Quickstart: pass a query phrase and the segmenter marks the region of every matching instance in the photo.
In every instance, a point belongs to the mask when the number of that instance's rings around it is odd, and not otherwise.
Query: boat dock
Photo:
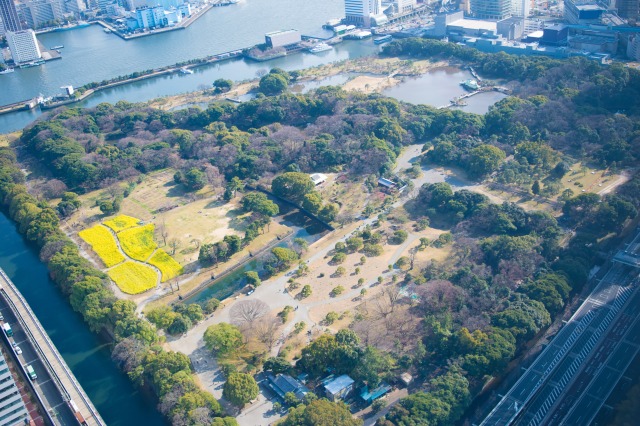
[[[504,94],[511,95],[511,90],[505,87],[497,86],[486,86],[482,87],[478,90],[473,91],[452,99],[449,104],[438,107],[438,109],[445,109],[458,106],[463,106],[467,104],[463,100],[485,92],[496,91]]]
[[[13,112],[20,111],[29,110],[35,108],[38,104],[37,97],[32,99],[26,100],[6,105],[0,107],[0,115]]]
[[[22,355],[14,354],[25,373],[28,365],[34,369],[37,374],[37,379],[29,381],[40,403],[46,410],[46,415],[53,424],[62,426],[71,425],[106,426],[102,418],[49,338],[46,332],[22,295],[4,272],[0,268],[0,309],[13,330],[13,341],[22,348]],[[6,335],[2,336],[7,339]]]

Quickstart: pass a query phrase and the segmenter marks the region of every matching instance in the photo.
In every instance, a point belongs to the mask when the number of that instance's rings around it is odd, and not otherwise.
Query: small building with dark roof
[[[303,400],[306,394],[310,392],[309,389],[300,382],[287,374],[278,374],[274,376],[270,374],[267,377],[269,387],[283,400],[286,393],[292,392],[299,400]]]

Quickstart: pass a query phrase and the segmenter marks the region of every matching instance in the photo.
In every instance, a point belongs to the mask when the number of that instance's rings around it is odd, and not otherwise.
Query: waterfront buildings
[[[17,64],[30,62],[38,60],[42,58],[42,56],[35,33],[32,29],[15,32],[7,32],[6,34],[9,47],[14,62]]]
[[[345,0],[345,17],[347,23],[365,27],[370,27],[375,25],[378,18],[383,14],[381,0]]]
[[[265,34],[265,41],[267,45],[271,48],[283,47],[297,43],[301,41],[301,35],[299,31],[292,29],[288,30],[275,31]]]
[[[470,5],[471,13],[475,18],[494,20],[500,20],[511,16],[512,12],[512,0],[472,0]]]
[[[7,425],[28,424],[29,420],[28,413],[5,358],[0,352],[0,394],[2,397],[0,400],[0,424]]]
[[[13,0],[0,0],[0,18],[2,21],[2,26],[5,32],[14,32],[19,31],[22,29],[16,8]]]
[[[26,27],[34,29],[52,25],[54,21],[62,22],[64,19],[64,4],[62,0],[26,0],[17,3],[17,9],[19,17]]]

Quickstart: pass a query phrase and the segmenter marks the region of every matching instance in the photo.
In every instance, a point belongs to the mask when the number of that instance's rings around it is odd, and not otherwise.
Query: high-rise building
[[[2,397],[0,400],[0,417],[3,425],[9,425],[28,424],[29,420],[29,416],[19,390],[16,385],[10,370],[2,353],[0,353],[0,394]]]
[[[42,58],[41,53],[35,33],[33,30],[30,29],[16,32],[6,32],[7,40],[14,63],[22,63],[34,61]]]
[[[404,13],[412,11],[417,5],[417,0],[395,0],[394,2],[396,11],[399,13]]]
[[[382,12],[381,0],[345,0],[345,14],[347,23],[366,27],[370,27],[372,23],[372,16],[380,15]]]
[[[18,31],[22,29],[15,4],[13,0],[0,0],[0,17],[2,20],[4,29],[6,32],[13,31],[13,32]]]
[[[525,18],[529,16],[531,11],[531,0],[512,0],[511,8],[511,12],[512,16]]]
[[[51,25],[56,20],[61,22],[64,18],[64,6],[62,0],[29,0],[18,3],[17,8],[20,18],[26,25],[29,28],[35,29]]]
[[[471,0],[471,12],[473,16],[480,19],[501,20],[511,16],[512,12],[512,0]]]
[[[616,7],[618,11],[619,16],[626,19],[637,21],[640,13],[640,2],[637,0],[616,0]]]

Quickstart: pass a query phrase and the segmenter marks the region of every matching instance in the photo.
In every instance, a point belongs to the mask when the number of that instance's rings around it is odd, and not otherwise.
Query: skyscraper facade
[[[16,64],[34,61],[42,58],[41,53],[35,33],[33,30],[32,29],[15,32],[7,32],[6,34],[9,47],[13,59]]]
[[[345,14],[347,23],[367,27],[371,27],[371,16],[380,14],[382,10],[381,0],[345,0]]]
[[[14,0],[0,0],[0,17],[3,23],[4,31],[8,32],[10,31],[14,32],[22,29],[15,4],[14,5]]]
[[[512,0],[471,0],[471,12],[474,17],[481,19],[500,20],[511,16],[512,10]]]

